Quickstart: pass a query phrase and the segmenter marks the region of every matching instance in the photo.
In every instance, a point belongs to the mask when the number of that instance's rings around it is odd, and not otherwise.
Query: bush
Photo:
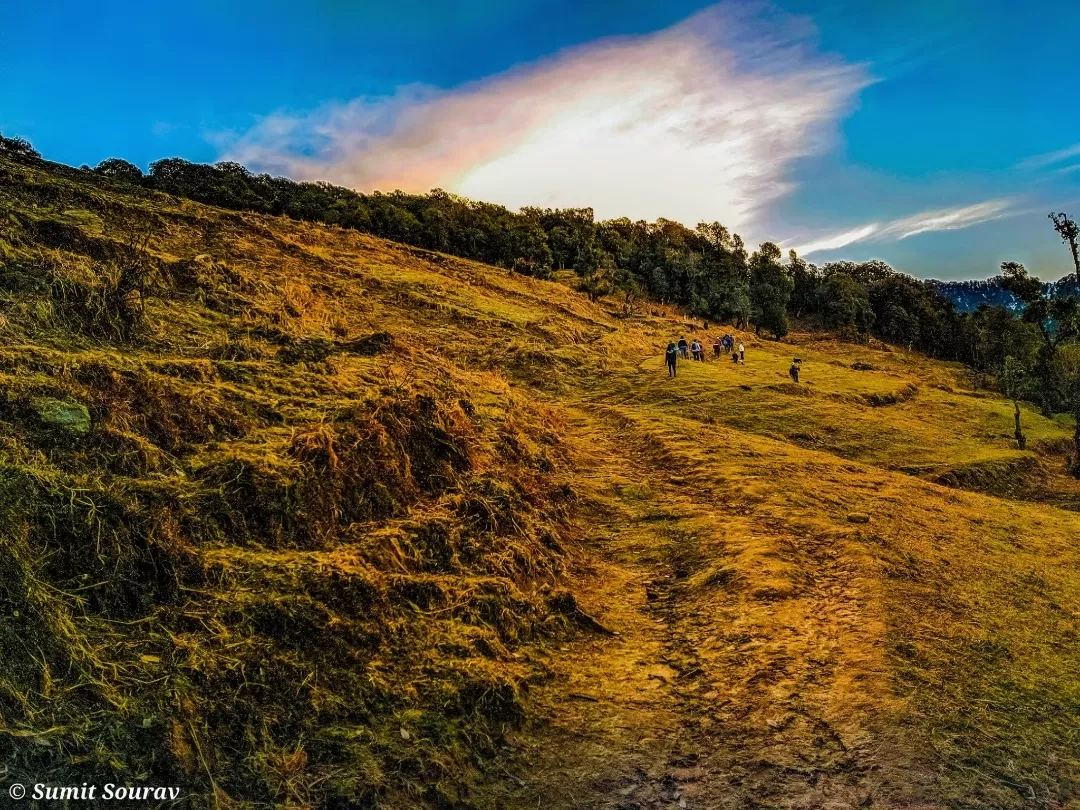
[[[110,264],[101,268],[92,280],[66,273],[55,265],[48,269],[48,290],[55,316],[65,327],[90,337],[127,342],[136,339],[145,330],[144,295],[146,279],[145,270],[137,265],[123,266]]]
[[[6,157],[14,160],[25,161],[34,161],[42,159],[40,153],[34,149],[30,142],[20,137],[8,138],[0,134],[0,156]]]
[[[103,161],[92,171],[96,174],[132,184],[139,184],[144,176],[142,170],[133,164],[118,158],[110,158]]]

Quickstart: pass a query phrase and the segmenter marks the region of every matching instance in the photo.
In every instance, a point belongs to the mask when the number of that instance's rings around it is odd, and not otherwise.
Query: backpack
[[[677,349],[668,349],[666,352],[666,360],[669,364],[676,361],[678,356],[678,352]]]

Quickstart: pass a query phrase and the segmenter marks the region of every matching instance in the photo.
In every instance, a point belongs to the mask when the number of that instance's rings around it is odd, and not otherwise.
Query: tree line
[[[738,235],[716,221],[691,227],[663,218],[651,223],[623,218],[597,222],[591,208],[509,210],[505,206],[475,201],[437,189],[425,194],[363,193],[324,182],[303,182],[251,172],[238,163],[196,164],[176,157],[155,161],[146,173],[127,161],[111,157],[94,168],[81,167],[88,174],[236,211],[249,211],[342,227],[544,278],[558,271],[574,271],[578,288],[593,299],[612,298],[630,315],[648,299],[679,306],[692,316],[716,323],[732,323],[779,339],[787,333],[791,317],[834,331],[849,340],[862,341],[872,336],[937,358],[962,362],[978,372],[996,378],[1012,399],[1035,402],[1044,413],[1080,413],[1080,305],[1077,298],[1080,263],[1075,222],[1064,214],[1051,214],[1056,233],[1069,245],[1077,274],[1048,285],[1028,275],[1022,265],[1007,261],[993,280],[958,283],[974,308],[957,307],[944,292],[951,285],[912,278],[880,261],[809,263],[790,250],[785,263],[779,246],[767,241],[751,253]],[[25,162],[42,159],[26,140],[0,137],[0,155]],[[1073,467],[1080,476],[1080,430],[1078,426]],[[1017,441],[1023,443],[1017,405]]]
[[[302,182],[250,172],[238,163],[195,164],[176,157],[155,161],[145,174],[131,163],[112,157],[87,172],[231,210],[258,212],[349,228],[426,249],[472,259],[543,279],[566,269],[576,273],[578,288],[595,300],[612,296],[629,315],[647,300],[676,305],[695,318],[733,324],[779,338],[788,333],[790,317],[813,320],[856,341],[872,335],[948,360],[974,360],[972,323],[929,283],[897,272],[881,261],[810,264],[790,251],[785,264],[781,249],[769,241],[750,252],[740,236],[716,221],[691,227],[663,218],[650,222],[625,218],[597,221],[591,208],[543,209],[529,206],[514,212],[503,206],[464,198],[438,189],[425,194],[360,192],[323,182]]]

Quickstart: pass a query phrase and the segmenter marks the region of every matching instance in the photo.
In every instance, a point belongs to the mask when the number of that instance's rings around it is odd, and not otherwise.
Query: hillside
[[[382,808],[1078,808],[1080,655],[1080,484],[1062,473],[1072,427],[1023,411],[1030,451],[1014,449],[1011,406],[960,368],[874,342],[858,347],[816,332],[795,332],[782,344],[744,334],[747,362],[684,363],[670,381],[661,354],[668,341],[701,328],[658,305],[629,318],[562,285],[328,226],[216,209],[58,167],[0,162],[0,467],[5,575],[0,581],[0,746],[11,782],[182,784],[185,806]],[[794,355],[804,359],[802,385],[787,379]]]

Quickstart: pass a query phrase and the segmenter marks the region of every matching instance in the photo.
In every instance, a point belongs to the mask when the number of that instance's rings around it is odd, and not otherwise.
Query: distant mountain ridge
[[[953,302],[958,311],[969,312],[977,310],[980,306],[1001,307],[1013,312],[1019,311],[1021,307],[1015,296],[1001,286],[1001,276],[996,276],[985,280],[945,281],[933,280],[929,282],[938,293]],[[1054,282],[1047,282],[1043,284],[1044,294],[1050,297],[1057,297],[1069,294],[1077,294],[1080,287],[1071,273]]]

